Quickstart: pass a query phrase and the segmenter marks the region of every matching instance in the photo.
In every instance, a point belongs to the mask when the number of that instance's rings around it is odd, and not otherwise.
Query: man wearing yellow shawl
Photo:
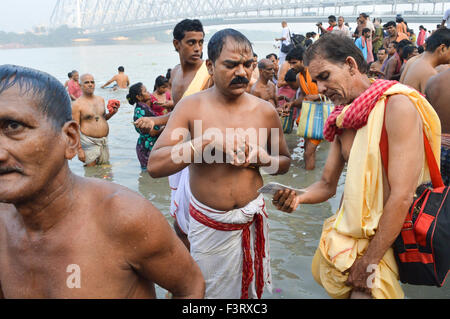
[[[325,220],[318,248],[312,262],[313,278],[334,298],[403,298],[404,294],[399,282],[398,269],[391,246],[400,232],[417,186],[429,181],[430,177],[424,154],[423,131],[429,140],[438,164],[440,159],[441,127],[439,118],[432,107],[420,93],[413,89],[393,81],[369,79],[366,74],[368,67],[362,55],[350,39],[334,34],[326,34],[309,48],[304,56],[313,80],[317,81],[319,92],[330,98],[337,107],[328,120],[323,135],[332,142],[321,180],[308,187],[307,192],[299,196],[288,190],[276,194],[272,200],[279,210],[293,212],[301,204],[312,204],[325,201],[335,195],[339,178],[346,164],[347,170],[344,191],[340,207],[335,215]],[[379,145],[384,122],[389,142],[388,170],[383,169]]]
[[[174,67],[171,73],[172,83],[172,95],[175,107],[181,99],[185,97],[201,91],[211,85],[210,81],[211,79],[204,60],[202,60],[203,51],[204,33],[203,26],[199,20],[184,19],[177,24],[173,31],[174,40],[173,44],[179,55],[180,60],[180,64]],[[189,250],[189,242],[187,238],[189,227],[189,203],[190,199],[189,172],[187,168],[169,177],[169,181],[171,192],[171,205],[170,212],[174,220],[174,228],[177,234]],[[164,116],[149,118],[142,118],[138,120],[143,122],[136,122],[136,127],[141,128],[153,127],[153,125],[164,125],[169,121],[170,113]]]

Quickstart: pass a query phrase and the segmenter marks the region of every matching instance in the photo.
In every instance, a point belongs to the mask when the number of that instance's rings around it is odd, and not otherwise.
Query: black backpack
[[[442,287],[449,272],[450,264],[450,188],[444,185],[431,147],[425,133],[423,133],[426,158],[430,172],[433,188],[426,185],[421,185],[417,188],[414,200],[409,210],[401,231],[393,245],[394,253],[399,269],[400,282],[416,285],[424,285]],[[388,160],[388,145],[386,128],[383,124],[380,148],[383,165],[387,174]]]
[[[291,34],[289,31],[290,39],[290,44],[288,45],[282,44],[281,48],[281,52],[288,54],[287,53],[294,48],[305,45],[304,44],[306,37],[300,34]]]
[[[300,34],[292,34],[291,39],[291,43],[292,43],[294,47],[296,47],[304,45],[305,38],[306,37]]]

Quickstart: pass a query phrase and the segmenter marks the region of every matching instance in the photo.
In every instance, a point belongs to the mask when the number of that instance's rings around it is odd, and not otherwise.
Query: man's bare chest
[[[179,102],[182,98],[185,92],[186,92],[194,78],[195,74],[196,73],[189,73],[183,74],[180,70],[174,78],[172,82],[172,96],[175,104]]]
[[[106,112],[103,103],[97,102],[87,102],[82,106],[81,111],[81,119],[87,121],[94,121],[98,122],[104,119],[104,116]]]

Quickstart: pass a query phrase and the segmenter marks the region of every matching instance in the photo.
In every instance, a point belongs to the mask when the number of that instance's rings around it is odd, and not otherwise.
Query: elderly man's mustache
[[[237,76],[239,77],[234,78],[230,83],[230,85],[239,84],[249,84],[249,80],[245,77]]]

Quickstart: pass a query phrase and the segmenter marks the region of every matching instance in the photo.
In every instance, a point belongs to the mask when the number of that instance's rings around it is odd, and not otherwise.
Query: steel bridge
[[[290,22],[308,22],[327,21],[328,15],[344,15],[350,22],[354,20],[360,12],[365,12],[373,16],[384,18],[383,20],[394,18],[397,13],[401,13],[406,20],[421,23],[440,23],[444,12],[450,5],[450,1],[436,0],[299,0],[57,0],[56,4],[50,19],[50,28],[56,28],[63,25],[81,28],[86,36],[107,35],[118,35],[133,32],[146,32],[172,29],[177,22],[184,18],[196,18],[201,20],[204,25],[217,25],[279,22],[283,20]]]

